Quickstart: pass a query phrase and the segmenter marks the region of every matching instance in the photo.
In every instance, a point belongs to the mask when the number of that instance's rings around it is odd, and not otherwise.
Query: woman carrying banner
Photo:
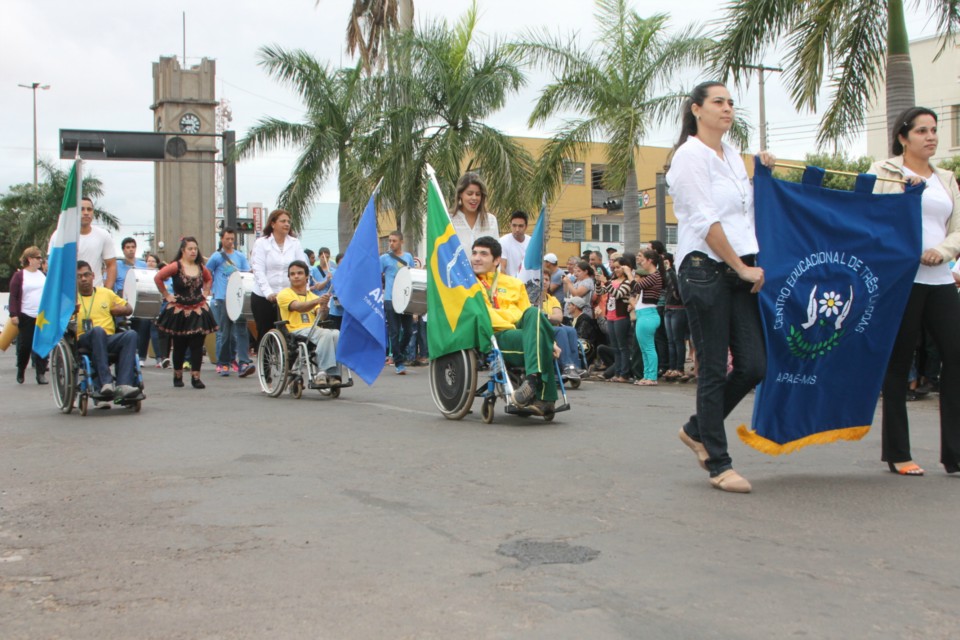
[[[734,122],[734,103],[727,88],[719,82],[706,82],[696,86],[683,107],[681,135],[671,157],[667,179],[678,223],[678,244],[676,252],[681,293],[686,304],[692,341],[699,355],[696,413],[680,430],[680,439],[697,455],[700,465],[709,472],[711,485],[722,491],[749,493],[752,485],[732,468],[723,420],[765,374],[765,348],[756,294],[764,284],[764,271],[755,265],[758,248],[755,231],[752,187],[740,154],[722,140]],[[760,152],[763,163],[771,167],[776,159],[766,152]],[[727,375],[727,350],[733,356],[733,370]]]
[[[960,336],[955,327],[960,314],[960,303],[948,263],[960,252],[960,193],[954,173],[933,166],[930,161],[936,153],[938,142],[938,121],[935,111],[921,107],[912,107],[898,117],[891,132],[893,157],[872,165],[869,171],[879,177],[927,183],[922,195],[922,248],[918,269],[893,348],[883,384],[882,435],[882,460],[887,462],[891,471],[900,475],[921,476],[925,471],[912,460],[906,404],[907,379],[921,326],[927,327],[939,347],[942,361],[940,403],[941,431],[941,462],[948,473],[960,473]],[[904,184],[877,180],[875,193],[897,193],[903,190]]]
[[[276,298],[278,293],[289,286],[287,274],[288,266],[296,260],[306,262],[307,258],[298,239],[291,234],[291,215],[283,209],[277,209],[271,213],[263,229],[263,234],[254,244],[251,257],[251,270],[254,275],[254,286],[251,295],[251,310],[257,330],[257,347],[261,337],[274,327],[274,323],[279,319]]]
[[[500,236],[496,217],[486,209],[488,193],[486,185],[477,173],[467,172],[458,181],[456,189],[456,210],[450,212],[451,223],[468,257],[474,242],[477,238],[487,236],[496,237]]]

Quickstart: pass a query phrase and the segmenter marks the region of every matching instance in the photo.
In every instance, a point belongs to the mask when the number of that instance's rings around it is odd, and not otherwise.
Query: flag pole
[[[547,199],[546,192],[542,194],[541,209],[541,214],[544,218],[542,225],[543,232],[541,236],[540,254],[541,258],[539,268],[539,291],[538,298],[536,303],[538,307],[542,307],[543,303],[544,275],[544,262],[546,254],[546,247],[548,226]]]

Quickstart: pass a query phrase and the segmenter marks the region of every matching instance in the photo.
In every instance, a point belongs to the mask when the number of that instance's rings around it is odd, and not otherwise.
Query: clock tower
[[[153,66],[154,92],[154,131],[167,134],[165,146],[168,161],[155,162],[155,239],[154,248],[163,260],[170,261],[176,255],[181,237],[196,236],[203,255],[210,255],[216,242],[215,221],[216,210],[215,165],[218,153],[215,120],[216,101],[215,90],[215,62],[204,57],[199,64],[186,69],[181,67],[176,57],[162,57]]]

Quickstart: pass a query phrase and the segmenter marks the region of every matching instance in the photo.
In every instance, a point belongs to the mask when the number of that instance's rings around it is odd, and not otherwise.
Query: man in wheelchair
[[[287,322],[287,329],[290,334],[308,337],[315,346],[314,359],[318,371],[313,380],[313,384],[337,386],[341,381],[341,370],[336,361],[336,349],[339,338],[339,331],[335,329],[319,328],[311,332],[311,328],[316,320],[319,312],[321,320],[327,317],[329,313],[330,292],[318,296],[308,289],[309,268],[305,262],[298,260],[288,265],[288,276],[291,286],[279,292],[276,299],[282,320]]]
[[[538,306],[532,306],[523,283],[518,279],[498,271],[502,250],[499,241],[491,236],[477,238],[472,247],[471,265],[486,292],[485,300],[500,349],[507,364],[511,366],[523,366],[525,377],[523,383],[512,393],[511,400],[516,406],[525,408],[538,415],[552,414],[557,396],[557,384],[554,359],[560,352],[555,343],[553,328],[545,314],[541,313]]]
[[[100,386],[95,396],[99,398],[132,398],[139,395],[140,389],[136,386],[137,370],[137,334],[133,331],[117,332],[115,318],[129,316],[133,311],[131,306],[109,288],[93,286],[94,274],[89,264],[83,260],[77,262],[78,298],[76,312],[77,339],[79,348],[89,351],[95,380]],[[110,356],[116,354],[116,379],[112,374],[109,363]]]

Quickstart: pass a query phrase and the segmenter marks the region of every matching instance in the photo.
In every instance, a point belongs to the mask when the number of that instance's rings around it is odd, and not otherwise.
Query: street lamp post
[[[46,90],[50,89],[50,85],[42,85],[36,81],[28,85],[22,84],[18,84],[18,86],[24,88],[32,90],[33,94],[33,180],[34,188],[38,187],[38,156],[37,133],[37,100],[36,95],[37,89]]]

